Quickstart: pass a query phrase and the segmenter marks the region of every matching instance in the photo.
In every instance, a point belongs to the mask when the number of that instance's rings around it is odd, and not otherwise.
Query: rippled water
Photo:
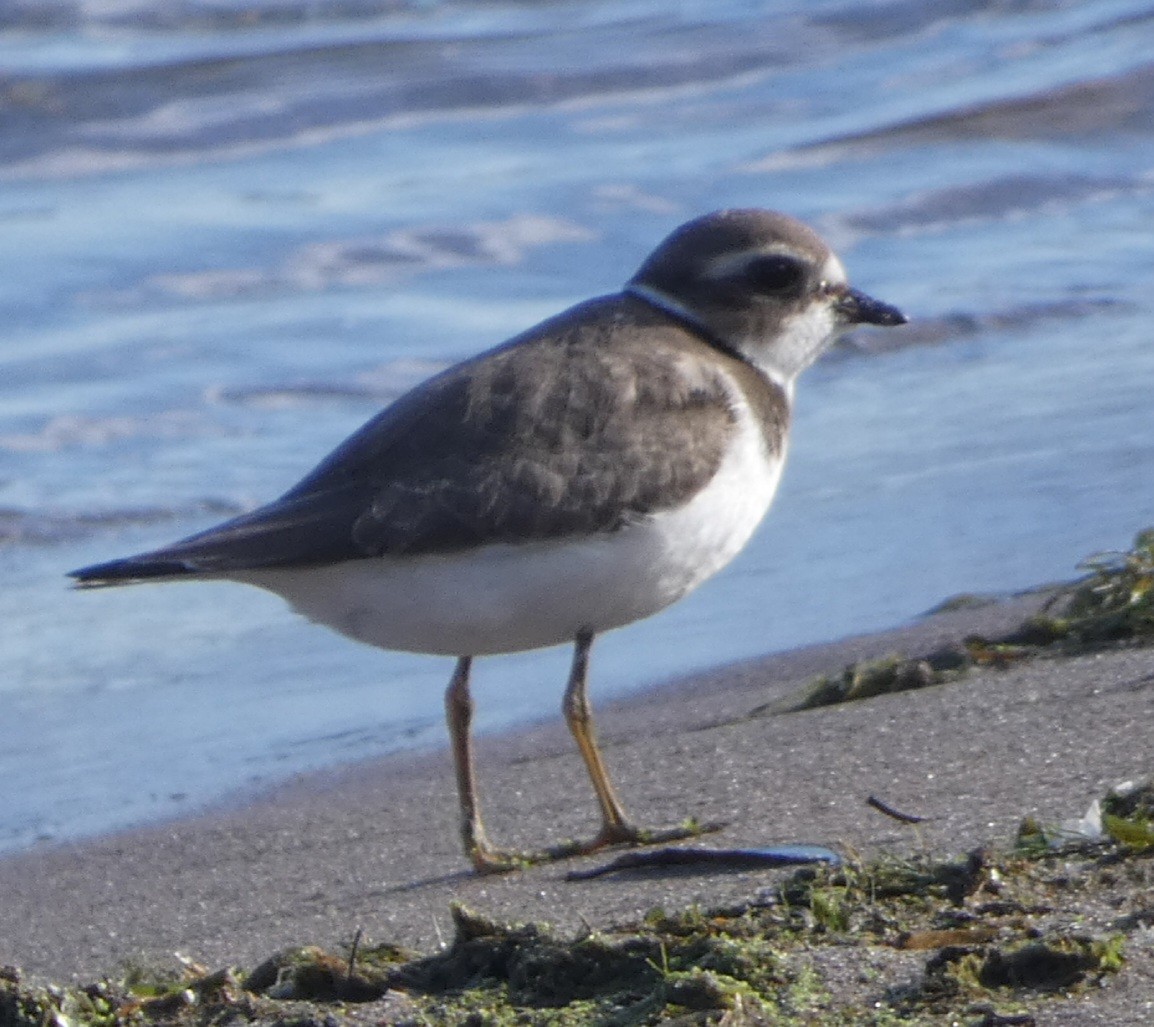
[[[645,685],[684,670],[897,623],[956,591],[1012,589],[1067,575],[1086,552],[1122,546],[1154,516],[1154,359],[1151,340],[1154,210],[1154,12],[1138,2],[680,2],[185,2],[36,2],[0,7],[0,395],[0,847],[87,833],[186,810],[236,789],[314,767],[441,739],[440,698],[450,662],[365,650],[297,620],[274,598],[235,586],[170,587],[77,595],[66,590],[65,570],[167,541],[278,494],[376,409],[428,374],[588,295],[615,289],[672,226],[707,209],[736,205],[776,206],[813,222],[841,252],[856,283],[915,317],[902,333],[855,336],[802,380],[790,463],[774,512],[741,560],[694,596],[661,616],[602,639],[594,655],[594,695]],[[553,712],[568,657],[560,651],[483,661],[478,672],[478,720],[488,728]]]

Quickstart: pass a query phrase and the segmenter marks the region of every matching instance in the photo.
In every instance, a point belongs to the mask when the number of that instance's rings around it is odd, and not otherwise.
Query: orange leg
[[[465,852],[478,872],[498,872],[514,868],[517,861],[493,848],[486,836],[480,813],[476,790],[471,733],[473,702],[468,688],[472,658],[467,656],[459,658],[445,696],[446,716],[450,735],[457,782],[461,818],[460,829]]]
[[[476,790],[471,733],[473,705],[469,690],[471,657],[460,657],[444,697],[457,781],[461,816],[460,829],[465,852],[479,873],[497,873],[534,863],[544,862],[592,852],[607,846],[619,844],[643,845],[683,839],[719,829],[721,824],[688,824],[666,829],[646,830],[635,826],[628,818],[611,784],[594,735],[592,716],[586,689],[589,653],[593,638],[593,632],[583,631],[576,637],[573,663],[562,706],[563,714],[587,769],[600,808],[602,823],[599,833],[588,842],[570,842],[536,852],[511,852],[494,848],[487,839],[480,813]]]
[[[572,667],[562,706],[564,717],[584,762],[598,801],[602,818],[602,826],[598,835],[582,849],[587,852],[609,844],[640,841],[642,832],[629,821],[611,784],[594,735],[591,707],[587,695],[588,660],[593,638],[592,632],[583,631],[576,638]]]

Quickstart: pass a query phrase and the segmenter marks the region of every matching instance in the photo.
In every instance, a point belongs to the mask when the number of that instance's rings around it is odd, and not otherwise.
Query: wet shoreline
[[[709,843],[751,846],[805,841],[867,853],[913,850],[947,854],[1010,838],[1023,815],[1054,821],[1074,815],[1119,781],[1149,772],[1144,748],[1116,744],[1153,713],[1149,650],[1130,648],[977,670],[955,683],[768,718],[751,713],[856,660],[927,651],[969,635],[1009,629],[1039,603],[1035,596],[1009,602],[939,614],[900,629],[742,663],[603,706],[596,712],[607,759],[628,807],[645,823],[724,819],[732,826]],[[547,919],[562,930],[611,921],[671,902],[725,901],[750,889],[743,877],[568,883],[563,874],[595,857],[489,878],[474,877],[458,849],[455,796],[447,752],[403,753],[298,778],[252,800],[191,817],[77,843],[44,847],[0,860],[0,961],[63,978],[109,971],[124,960],[165,961],[177,949],[207,963],[252,961],[285,944],[336,944],[358,924],[375,938],[421,949],[436,947],[448,901],[458,898],[491,917]],[[595,812],[570,741],[558,722],[481,738],[478,768],[487,823],[497,842],[532,847],[585,833]],[[914,832],[865,804],[868,794],[931,818]]]

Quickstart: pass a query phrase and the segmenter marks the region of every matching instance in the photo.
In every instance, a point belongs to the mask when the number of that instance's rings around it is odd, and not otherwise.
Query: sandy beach
[[[1037,600],[1024,599],[933,616],[894,631],[769,657],[650,690],[637,698],[598,707],[599,734],[623,799],[637,820],[655,826],[693,817],[729,823],[706,843],[744,846],[806,841],[866,855],[879,853],[957,855],[983,844],[1007,847],[1025,814],[1051,823],[1075,816],[1120,781],[1150,776],[1149,724],[1154,722],[1154,656],[1149,649],[1130,648],[973,671],[959,682],[802,712],[750,717],[751,710],[796,692],[815,674],[836,672],[848,662],[896,652],[917,655],[976,632],[993,635],[1013,627]],[[453,778],[446,751],[397,756],[299,780],[223,809],[108,837],[26,851],[0,861],[0,964],[16,964],[32,979],[72,980],[116,973],[126,962],[173,965],[176,951],[208,966],[253,965],[285,945],[316,944],[335,951],[360,928],[366,938],[431,952],[452,939],[451,900],[501,921],[543,920],[563,934],[603,928],[660,907],[712,906],[745,900],[785,871],[618,875],[567,883],[565,871],[604,860],[604,854],[492,877],[474,877],[459,850]],[[533,848],[590,832],[596,810],[576,754],[559,720],[480,741],[479,768],[487,825],[496,843]],[[1154,999],[1149,937],[1131,946],[1126,967],[1092,1000],[1081,998],[1070,1020],[1054,1002],[1039,1023],[1125,1023]],[[914,828],[881,815],[864,802],[872,794],[929,819]]]

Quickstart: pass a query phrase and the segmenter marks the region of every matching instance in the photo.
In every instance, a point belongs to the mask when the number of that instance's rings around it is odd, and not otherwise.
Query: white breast
[[[737,404],[739,424],[731,449],[708,486],[680,508],[655,515],[616,531],[582,539],[491,545],[445,555],[365,559],[312,568],[257,570],[229,576],[281,595],[302,615],[352,638],[383,648],[446,655],[479,655],[518,651],[571,642],[580,630],[605,631],[653,614],[684,596],[728,563],[744,546],[769,507],[779,480],[783,458],[766,454],[761,432],[743,401]]]

